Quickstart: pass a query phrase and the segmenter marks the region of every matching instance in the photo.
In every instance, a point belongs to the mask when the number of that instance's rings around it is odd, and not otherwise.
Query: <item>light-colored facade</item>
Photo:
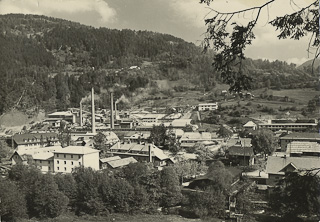
[[[212,111],[210,110],[217,110],[218,108],[218,103],[202,103],[204,104],[199,104],[198,107],[198,111],[203,111],[208,110]]]
[[[317,124],[316,120],[308,121],[299,121],[297,120],[293,122],[288,121],[284,120],[268,120],[268,122],[259,124],[259,128],[265,128],[269,129],[273,131],[283,130],[298,131],[303,131],[309,128],[312,128],[317,126]]]
[[[69,111],[65,111],[67,112],[56,112],[49,114],[48,115],[48,121],[53,120],[63,120],[67,121],[71,123],[75,123],[76,121],[76,116],[72,113]]]
[[[78,146],[69,146],[57,151],[52,152],[54,153],[54,172],[57,173],[59,172],[64,173],[70,173],[75,169],[73,168],[81,166],[86,167],[90,167],[95,170],[99,170],[100,166],[99,165],[99,150],[93,149],[88,147]]]

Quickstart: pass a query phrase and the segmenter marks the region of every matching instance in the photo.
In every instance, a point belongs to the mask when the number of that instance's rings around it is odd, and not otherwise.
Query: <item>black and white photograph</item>
[[[0,0],[0,222],[228,222],[320,222],[320,59],[319,0]]]

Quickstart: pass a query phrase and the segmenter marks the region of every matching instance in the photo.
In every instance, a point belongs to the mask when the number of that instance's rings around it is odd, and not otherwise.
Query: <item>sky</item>
[[[210,8],[223,12],[228,12],[264,4],[268,0],[213,0],[209,6],[205,4],[200,4],[198,0],[0,0],[0,14],[18,13],[29,14],[37,14],[66,19],[95,27],[103,27],[121,29],[146,30],[170,34],[196,44],[200,45],[203,39],[206,28],[203,18],[210,18],[213,14]],[[256,37],[251,46],[246,49],[246,56],[255,59],[283,60],[292,63],[301,64],[307,60],[312,59],[313,55],[307,53],[308,43],[308,37],[300,40],[278,40],[276,29],[267,23],[273,19],[286,13],[291,13],[310,4],[314,0],[293,0],[277,0],[262,11],[260,18],[254,30]],[[234,18],[237,23],[245,24],[257,11],[243,14]]]

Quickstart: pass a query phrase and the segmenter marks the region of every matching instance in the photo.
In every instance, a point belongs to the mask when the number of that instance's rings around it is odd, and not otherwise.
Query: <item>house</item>
[[[152,144],[145,143],[145,144],[132,143],[128,143],[120,144],[120,142],[117,143],[110,148],[110,153],[116,156],[120,156],[122,158],[128,157],[132,157],[136,159],[137,161],[146,162],[151,162],[153,163],[155,167],[159,167],[164,166],[168,164],[168,162],[171,162],[170,158],[160,149],[154,145]]]
[[[107,161],[105,160],[109,158],[105,158],[104,160],[103,169],[109,168],[110,169],[114,169],[121,168],[130,164],[131,163],[137,163],[137,161],[136,159],[132,157],[122,158],[122,159],[118,156],[113,156],[118,158],[111,159],[111,156]]]
[[[100,159],[100,169],[107,169],[108,167],[107,162],[108,162],[121,159],[119,156],[113,156],[109,157]]]
[[[48,118],[43,122],[47,122],[54,127],[59,127],[62,120],[66,121],[72,124],[74,124],[76,121],[76,115],[73,113],[69,111],[65,111],[67,112],[56,112],[49,114],[48,113]]]
[[[124,141],[126,142],[137,143],[148,142],[150,136],[150,132],[146,132],[142,133],[143,132],[138,133],[134,132],[132,132],[128,133],[128,134],[124,136]]]
[[[61,172],[62,173],[71,173],[75,167],[83,166],[84,167],[90,167],[95,170],[99,170],[100,169],[99,160],[99,153],[100,151],[98,150],[83,146],[69,146],[62,149],[53,152],[54,156],[53,158],[54,162],[53,166],[54,168],[53,172],[57,173]]]
[[[213,110],[217,110],[218,108],[218,103],[201,103],[203,104],[199,104],[198,107],[198,111]]]
[[[41,147],[54,146],[61,144],[59,142],[58,135],[59,134],[50,132],[51,133],[35,133],[17,134],[13,135],[12,139],[14,144],[14,147],[19,151],[25,152],[27,150],[37,149]]]
[[[320,168],[320,158],[318,157],[297,157],[277,156],[269,156],[267,161],[266,172],[268,174],[267,185],[272,186],[276,184],[279,179],[283,178],[286,172],[292,172],[300,170],[308,170],[316,168]]]
[[[233,146],[228,148],[227,152],[226,150],[226,155],[230,162],[231,163],[234,165],[249,166],[254,165],[254,155],[253,148],[251,147],[247,147],[240,145],[235,145]]]
[[[50,146],[52,147],[47,147],[29,150],[25,151],[26,152],[20,151],[15,151],[13,155],[12,155],[10,159],[11,161],[11,165],[21,164],[26,165],[34,165],[38,167],[42,172],[53,172],[53,153],[54,151],[62,149],[62,147],[60,146]]]
[[[249,130],[256,130],[257,128],[257,124],[252,121],[248,121],[247,123],[243,125],[243,128]]]
[[[309,142],[293,141],[287,145],[286,154],[291,157],[297,156],[296,157],[302,156],[306,157],[307,156],[316,156],[320,157],[320,144],[316,142]]]
[[[160,120],[166,116],[166,114],[152,113],[144,113],[140,112],[142,113],[131,113],[130,116],[132,118],[137,119],[140,124],[144,126],[148,126],[157,125],[161,124]]]
[[[11,165],[21,164],[24,165],[28,165],[28,164],[32,158],[30,154],[23,154],[18,151],[15,151],[11,157],[10,156]]]
[[[285,152],[288,144],[294,141],[307,142],[315,142],[320,144],[320,135],[319,133],[315,133],[295,132],[281,137],[279,138],[280,142],[281,150],[283,152]]]
[[[32,155],[32,162],[37,168],[41,170],[41,172],[45,173],[52,172],[50,173],[54,172],[54,158],[53,160],[54,154],[51,152],[47,152],[45,153],[39,153]]]
[[[276,120],[268,120],[267,123],[261,123],[259,124],[259,128],[265,128],[269,129],[273,131],[283,130],[298,131],[303,131],[307,129],[317,127],[317,122],[315,119],[307,120],[290,120],[282,119],[278,119]]]

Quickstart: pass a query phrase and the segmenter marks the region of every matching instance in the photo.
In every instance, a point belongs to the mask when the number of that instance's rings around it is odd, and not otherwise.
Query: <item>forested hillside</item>
[[[161,79],[175,80],[184,79],[190,83],[192,89],[211,90],[220,80],[219,74],[212,68],[213,53],[203,54],[201,48],[170,35],[146,31],[116,30],[105,28],[95,28],[64,20],[42,16],[32,15],[13,14],[0,16],[0,80],[2,84],[0,88],[0,114],[9,109],[16,108],[24,110],[31,107],[44,108],[48,110],[59,109],[64,109],[71,106],[79,106],[80,100],[88,94],[92,85],[100,96],[100,107],[107,106],[107,91],[112,87],[118,97],[124,94],[129,97],[138,93],[137,89],[144,88],[158,90],[154,80]],[[247,59],[245,66],[248,73],[254,80],[253,88],[261,87],[290,88],[309,86],[314,87],[316,78],[308,68],[296,69],[295,65],[277,61],[273,62]]]

